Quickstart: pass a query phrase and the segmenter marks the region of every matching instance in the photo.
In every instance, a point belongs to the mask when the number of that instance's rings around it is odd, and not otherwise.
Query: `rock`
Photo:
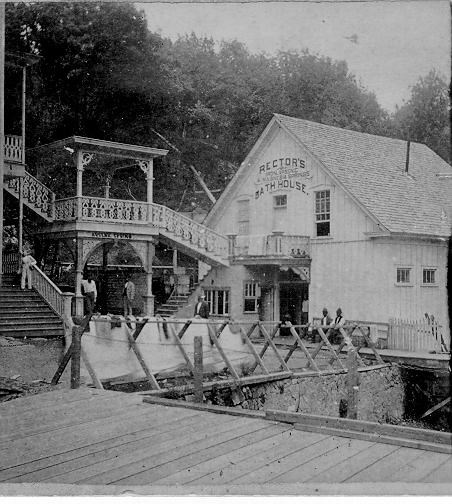
[[[194,402],[195,398],[194,394],[187,394],[189,395],[185,395],[184,398],[186,402]]]
[[[10,377],[10,379],[15,380],[16,380],[22,375],[18,374],[16,375],[14,375]]]

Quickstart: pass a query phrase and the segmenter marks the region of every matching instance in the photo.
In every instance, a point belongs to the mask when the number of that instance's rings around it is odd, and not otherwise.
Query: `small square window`
[[[287,206],[287,195],[278,195],[274,196],[274,208],[286,208]]]
[[[397,267],[396,283],[400,285],[409,285],[411,282],[411,268],[399,267],[398,269]]]
[[[423,268],[422,275],[422,281],[423,285],[435,285],[436,283],[436,269],[434,268]]]
[[[259,304],[260,290],[259,284],[255,282],[244,282],[244,313],[257,313]]]

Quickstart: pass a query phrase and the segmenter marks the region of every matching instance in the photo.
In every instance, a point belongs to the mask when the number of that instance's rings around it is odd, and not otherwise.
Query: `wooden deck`
[[[0,405],[0,494],[18,494],[56,492],[50,484],[70,484],[78,487],[58,487],[60,494],[86,493],[81,485],[102,485],[90,488],[89,493],[118,493],[126,488],[142,493],[254,493],[305,493],[334,488],[336,493],[353,491],[355,483],[387,482],[379,492],[398,491],[391,484],[410,483],[400,487],[400,492],[409,492],[428,483],[447,484],[434,487],[439,494],[451,492],[452,455],[448,454],[294,429],[291,425],[267,420],[258,412],[249,412],[251,416],[236,416],[185,408],[143,403],[141,395],[90,389],[62,390],[22,398]],[[48,484],[30,487],[27,483]]]

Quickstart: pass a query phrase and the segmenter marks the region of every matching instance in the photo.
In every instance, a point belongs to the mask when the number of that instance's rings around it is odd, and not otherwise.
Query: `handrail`
[[[31,268],[32,284],[37,292],[41,295],[54,311],[58,315],[63,319],[64,313],[64,300],[63,293],[59,287],[53,283],[51,279],[36,265]]]
[[[22,177],[22,195],[25,203],[38,210],[43,214],[51,217],[53,209],[53,203],[55,195],[50,189],[31,174],[26,171],[24,177]],[[20,189],[20,178],[14,178],[8,181],[7,188],[18,196]]]

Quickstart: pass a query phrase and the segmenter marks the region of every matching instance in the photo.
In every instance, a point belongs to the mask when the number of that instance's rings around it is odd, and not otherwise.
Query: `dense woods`
[[[156,164],[155,201],[180,210],[209,205],[188,167],[193,163],[211,189],[223,189],[271,117],[276,112],[370,133],[407,138],[425,143],[448,161],[450,153],[449,102],[447,83],[434,71],[413,85],[411,98],[391,116],[381,108],[374,94],[363,88],[349,71],[345,62],[302,52],[281,52],[275,55],[251,54],[240,41],[217,41],[188,34],[174,42],[148,30],[145,16],[130,4],[114,3],[7,4],[6,37],[7,50],[31,53],[40,56],[40,62],[29,70],[27,113],[27,144],[32,147],[76,134],[95,138],[169,148],[168,157]],[[129,167],[116,175],[111,192],[114,197],[144,199],[145,188],[140,170]],[[6,83],[8,100],[5,120],[7,133],[20,133],[19,73],[9,69]],[[47,183],[61,196],[65,178],[50,169],[44,175]],[[172,149],[156,132],[165,138],[179,150]],[[102,182],[92,179],[93,192]]]

